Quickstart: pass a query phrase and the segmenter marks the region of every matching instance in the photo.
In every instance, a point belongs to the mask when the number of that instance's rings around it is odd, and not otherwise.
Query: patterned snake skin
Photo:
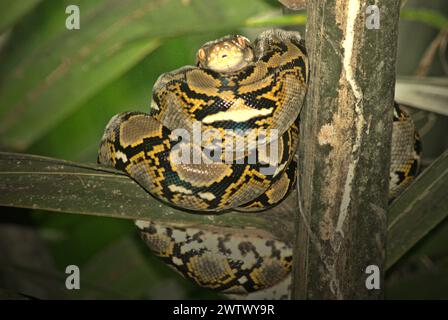
[[[299,140],[298,130],[299,116],[307,88],[308,64],[304,43],[297,32],[270,30],[260,34],[253,44],[243,36],[229,36],[204,44],[197,52],[197,66],[186,66],[160,76],[153,88],[153,97],[150,113],[129,112],[115,115],[106,127],[100,146],[98,162],[124,171],[153,196],[178,208],[211,213],[231,209],[243,211],[260,211],[280,203],[296,185],[295,173],[296,163],[293,159]],[[187,228],[137,220],[137,226],[150,249],[165,262],[184,276],[202,286],[235,296],[255,298],[287,298],[289,294],[290,273],[292,266],[292,250],[289,245],[276,239],[252,235],[243,231],[228,233],[218,230]],[[394,115],[390,180],[390,198],[395,197],[409,184],[417,173],[419,165],[420,141],[412,120],[395,104]],[[203,139],[193,141],[195,134]]]

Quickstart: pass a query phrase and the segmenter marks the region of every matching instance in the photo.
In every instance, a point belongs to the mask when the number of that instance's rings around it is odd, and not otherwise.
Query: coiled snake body
[[[107,126],[100,147],[98,161],[124,171],[156,198],[179,208],[197,211],[221,211],[232,209],[243,211],[256,211],[268,208],[281,202],[295,185],[295,163],[293,159],[299,139],[298,129],[299,115],[307,88],[308,62],[303,41],[298,33],[279,30],[270,30],[261,34],[252,44],[243,36],[228,36],[205,44],[197,52],[197,66],[187,66],[160,76],[153,88],[153,99],[149,114],[134,112],[122,113],[113,117]],[[243,233],[227,233],[196,228],[185,228],[137,220],[136,224],[150,249],[181,274],[200,285],[229,294],[243,295],[253,293],[251,297],[257,297],[257,291],[269,291],[272,298],[288,296],[289,275],[292,265],[292,253],[289,245],[279,240]],[[418,136],[411,119],[396,105],[394,111],[394,118],[390,190],[391,198],[399,193],[417,174],[420,148]]]

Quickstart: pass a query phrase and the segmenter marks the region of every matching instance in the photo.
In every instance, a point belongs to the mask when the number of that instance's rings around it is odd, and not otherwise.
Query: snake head
[[[237,35],[230,35],[204,44],[198,51],[196,57],[196,63],[198,67],[209,69],[217,72],[228,73],[236,72],[245,67],[253,61],[255,56],[249,40],[243,36]]]

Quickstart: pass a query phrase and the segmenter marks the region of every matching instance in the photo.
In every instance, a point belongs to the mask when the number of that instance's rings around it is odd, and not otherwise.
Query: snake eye
[[[198,51],[197,56],[199,60],[204,60],[206,56],[206,53],[204,49],[202,48],[201,47]]]
[[[236,39],[239,45],[243,48],[245,48],[249,42],[250,41],[246,38],[242,36],[238,36],[240,35],[236,36]]]

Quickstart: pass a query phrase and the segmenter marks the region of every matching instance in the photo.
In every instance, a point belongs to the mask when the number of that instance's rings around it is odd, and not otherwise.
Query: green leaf
[[[6,52],[3,62],[6,67],[0,70],[0,136],[0,143],[9,148],[23,150],[40,137],[62,119],[75,110],[77,106],[134,65],[160,44],[161,39],[204,31],[228,30],[244,24],[245,20],[269,6],[262,1],[251,1],[242,6],[240,1],[219,0],[212,2],[200,0],[184,4],[180,1],[135,0],[119,1],[104,1],[90,14],[84,14],[81,5],[81,30],[65,30],[65,9],[63,5],[54,5],[54,12],[60,24],[56,26],[58,30],[53,37],[47,38],[43,35],[43,41],[37,49],[28,53],[18,60],[14,56],[21,47],[14,46]],[[31,24],[27,26],[28,32],[37,32]],[[13,35],[10,41],[25,42]]]
[[[448,116],[448,78],[422,77],[398,77],[396,83],[395,98],[397,102],[423,110],[436,113],[443,115]]]
[[[129,219],[140,219],[189,225],[200,224],[221,227],[231,227],[240,229],[244,227],[265,230],[282,237],[286,231],[292,230],[279,212],[273,219],[271,211],[256,214],[233,212],[218,215],[214,214],[193,214],[173,208],[153,198],[136,183],[123,173],[112,169],[96,165],[88,165],[36,156],[0,152],[0,173],[2,184],[0,184],[0,205],[36,209],[41,209],[58,212],[75,213]],[[280,205],[277,210],[285,210]],[[275,217],[280,218],[276,224]]]
[[[17,22],[19,19],[33,9],[41,0],[21,0],[17,1],[0,1],[0,33]]]
[[[400,17],[404,19],[409,20],[421,22],[431,26],[438,29],[442,29],[448,27],[448,18],[438,12],[433,10],[423,9],[402,9],[400,15]]]
[[[448,149],[424,171],[397,200],[393,202],[389,210],[388,223],[388,230],[386,267],[392,266],[398,259],[421,239],[430,231],[448,216]]]
[[[275,25],[280,27],[283,26],[290,26],[305,25],[307,16],[304,12],[300,14],[288,15],[283,15],[263,17],[255,17],[248,19],[245,23],[247,27],[263,27]]]
[[[65,21],[67,17],[65,13],[66,7],[74,2],[67,0],[60,0],[58,1],[41,1],[37,7],[28,15],[14,26],[13,31],[10,36],[10,40],[2,51],[2,60],[0,78],[2,81],[13,80],[14,78],[21,79],[22,69],[28,64],[32,64],[34,59],[44,47],[62,37],[67,30],[65,27]],[[95,15],[100,11],[105,9],[104,6],[109,0],[98,0],[94,1],[88,0],[78,0],[77,5],[82,8],[81,15],[81,20]]]

